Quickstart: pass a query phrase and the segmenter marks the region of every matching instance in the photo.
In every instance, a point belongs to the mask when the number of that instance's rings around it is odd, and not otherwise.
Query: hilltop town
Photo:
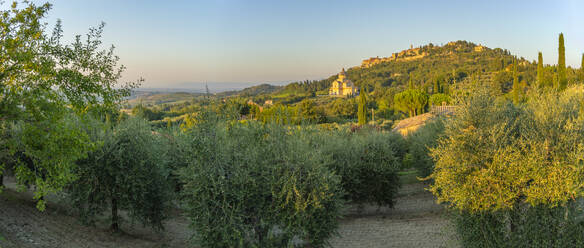
[[[408,61],[420,59],[425,57],[429,54],[427,51],[423,51],[421,47],[414,48],[411,44],[410,49],[404,50],[400,52],[394,53],[388,57],[384,57],[380,58],[379,56],[363,60],[361,64],[361,68],[366,68],[385,62],[389,62]],[[445,45],[447,47],[455,47],[455,51],[462,49],[464,48],[456,42],[450,42]],[[479,44],[473,47],[474,52],[481,52],[486,50],[487,48]],[[449,51],[449,54],[453,54],[454,51]]]

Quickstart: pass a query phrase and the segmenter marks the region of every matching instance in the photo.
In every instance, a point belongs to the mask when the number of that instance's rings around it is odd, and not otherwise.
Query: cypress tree
[[[583,81],[584,83],[584,53],[582,54],[581,69],[580,67],[581,75],[581,81]]]
[[[432,93],[435,94],[439,93],[439,83],[437,79],[435,77],[433,89]]]
[[[559,52],[558,61],[558,71],[557,88],[558,90],[562,90],[566,88],[567,84],[566,68],[565,57],[565,53],[564,38],[563,33],[560,33],[559,38],[559,43],[558,54]]]
[[[414,89],[413,78],[413,74],[411,71],[409,74],[409,80],[408,89]]]
[[[538,57],[537,75],[537,83],[540,88],[541,88],[545,86],[543,80],[543,59],[542,52],[539,52]]]
[[[518,61],[514,60],[513,65],[513,92],[512,90],[513,102],[516,104],[518,104],[520,99],[519,100],[520,92],[520,85],[518,79],[517,66],[517,62]]]
[[[441,93],[448,95],[449,95],[450,91],[449,90],[449,84],[448,82],[444,82],[443,80],[443,83],[441,87]]]
[[[366,97],[365,95],[366,93],[362,85],[360,92],[358,104],[358,123],[359,125],[363,125],[367,123],[367,119],[366,102]]]

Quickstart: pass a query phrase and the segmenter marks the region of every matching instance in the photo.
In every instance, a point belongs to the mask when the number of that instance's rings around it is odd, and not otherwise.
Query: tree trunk
[[[310,234],[307,234],[306,237],[306,242],[304,246],[304,247],[308,248],[312,248],[311,240],[310,238]]]
[[[119,231],[119,225],[118,210],[117,199],[114,197],[112,197],[111,202],[111,212],[112,222],[111,227],[112,231],[117,232]]]
[[[3,177],[4,177],[3,173],[0,173],[0,188],[2,188],[4,186],[3,181]]]

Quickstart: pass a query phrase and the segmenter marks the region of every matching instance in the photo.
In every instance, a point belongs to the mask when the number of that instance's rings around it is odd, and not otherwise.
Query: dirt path
[[[190,231],[188,227],[188,220],[175,212],[165,225],[166,229],[164,233],[158,234],[138,225],[131,227],[129,222],[121,226],[127,233],[119,234],[113,234],[109,232],[105,223],[98,223],[97,227],[86,227],[80,224],[78,220],[68,214],[57,204],[49,204],[46,212],[39,212],[32,201],[30,194],[13,191],[14,185],[9,182],[9,186],[0,196],[0,248],[59,247],[78,247],[97,248],[122,247],[127,248],[150,247],[154,248],[171,247],[189,247],[188,242]],[[347,216],[340,221],[339,236],[331,240],[332,247],[452,247],[450,240],[452,232],[447,229],[448,223],[446,219],[442,217],[443,211],[442,207],[435,204],[432,195],[423,190],[423,185],[418,183],[404,186],[399,193],[403,195],[397,199],[397,204],[394,209],[379,209],[370,206],[360,209],[353,207],[348,209]]]
[[[444,208],[436,204],[433,196],[428,192],[424,190],[425,185],[420,182],[402,187],[394,209],[380,208],[370,206],[360,210],[356,205],[350,209],[348,215],[340,223],[339,233],[340,237],[334,238],[331,242],[332,246],[340,248],[349,247],[401,247],[405,248],[412,247],[457,247],[453,238],[453,231],[444,215]]]

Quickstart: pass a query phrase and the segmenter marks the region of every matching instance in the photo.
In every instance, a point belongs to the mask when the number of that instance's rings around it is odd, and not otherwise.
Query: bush
[[[438,147],[432,150],[432,155],[436,162],[434,171],[431,176],[434,181],[431,190],[441,202],[446,202],[460,214],[457,220],[459,234],[465,247],[485,247],[488,243],[493,247],[564,247],[568,244],[581,244],[583,219],[580,214],[584,168],[581,161],[584,156],[584,112],[581,107],[582,86],[562,92],[534,93],[526,104],[515,105],[507,100],[495,98],[484,89],[479,90],[463,103],[463,107],[445,127],[445,137],[440,139]]]
[[[235,123],[227,125],[220,123],[201,123],[190,130],[193,143],[193,155],[191,164],[181,171],[181,179],[184,184],[183,191],[189,217],[196,234],[194,238],[202,247],[281,247],[294,245],[292,239],[296,237],[316,247],[324,246],[336,229],[342,203],[339,177],[326,168],[328,162],[318,150],[313,149],[296,135],[298,130],[272,125],[262,125],[255,122]]]
[[[101,147],[89,153],[87,158],[79,160],[75,172],[77,180],[72,183],[69,189],[73,204],[79,209],[83,222],[87,224],[93,224],[96,218],[109,208],[111,209],[111,228],[115,231],[119,230],[120,218],[117,210],[127,210],[132,220],[136,220],[157,230],[163,229],[162,222],[165,218],[165,211],[170,198],[168,179],[169,171],[166,166],[165,146],[158,134],[153,134],[148,123],[140,119],[130,119],[122,122],[113,128],[101,127],[96,123],[88,129],[94,140],[102,143]]]
[[[177,127],[169,127],[160,130],[160,132],[164,146],[167,160],[168,167],[170,171],[169,178],[169,182],[175,193],[179,193],[182,189],[183,185],[180,181],[179,171],[189,165],[190,161],[190,157],[192,150],[192,145],[190,136]]]
[[[429,153],[431,148],[435,148],[438,144],[438,140],[444,133],[444,119],[436,119],[436,120],[429,122],[412,134],[407,137],[409,144],[409,152],[412,157],[412,166],[417,169],[419,176],[424,178],[429,176],[432,172],[434,167],[434,162]]]
[[[503,210],[492,212],[475,213],[465,212],[457,212],[453,213],[455,227],[459,236],[462,247],[543,247],[555,247],[559,248],[570,247],[584,247],[584,222],[582,221],[581,204],[572,202],[564,206],[551,207],[547,206],[532,206],[526,205],[510,210]]]
[[[430,96],[429,101],[430,104],[433,105],[439,106],[443,105],[443,103],[449,104],[451,103],[451,99],[448,95],[440,93],[438,93]]]
[[[401,162],[405,154],[406,145],[402,137],[392,132],[380,132],[368,129],[364,129],[353,133],[342,131],[333,131],[315,136],[317,149],[320,149],[324,155],[330,156],[333,162],[329,167],[341,177],[343,189],[347,193],[346,198],[357,204],[370,203],[374,203],[385,206],[392,207],[399,187],[399,178],[397,174],[401,167]]]

